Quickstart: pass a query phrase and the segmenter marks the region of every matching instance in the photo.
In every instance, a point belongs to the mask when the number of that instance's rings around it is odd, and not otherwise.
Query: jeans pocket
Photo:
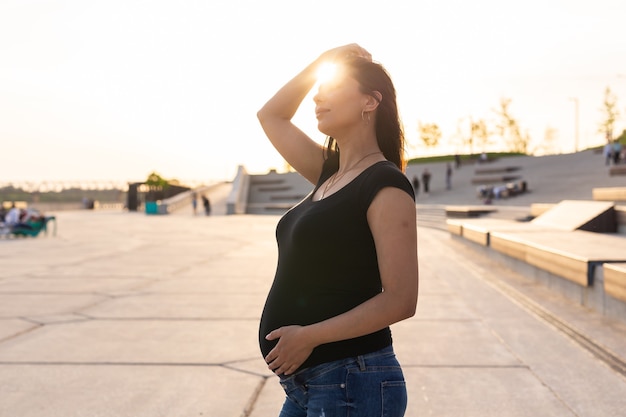
[[[382,395],[382,417],[400,417],[404,416],[407,406],[407,393],[405,381],[388,381],[382,383],[382,387],[381,391]]]
[[[356,369],[349,373],[346,387],[348,400],[354,408],[355,415],[370,417],[403,417],[407,406],[407,399],[406,384],[400,367],[378,367],[370,369],[362,370]]]

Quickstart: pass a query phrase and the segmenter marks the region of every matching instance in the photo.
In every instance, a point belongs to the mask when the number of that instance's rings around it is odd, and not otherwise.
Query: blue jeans
[[[302,370],[295,374],[281,377],[281,384],[287,396],[279,417],[403,417],[407,404],[407,395],[404,377],[400,366],[395,356],[392,345],[379,351],[364,355],[326,363]]]

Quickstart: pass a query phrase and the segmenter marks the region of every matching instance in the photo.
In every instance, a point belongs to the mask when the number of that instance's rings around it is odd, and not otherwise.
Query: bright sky
[[[601,111],[604,89],[609,85],[617,96],[621,115],[616,133],[626,126],[626,36],[623,28],[626,4],[623,0],[528,0],[523,2],[495,0],[350,1],[234,0],[0,0],[0,181],[87,180],[141,181],[153,170],[168,179],[193,180],[232,179],[240,163],[253,173],[263,173],[272,167],[282,170],[285,164],[266,139],[256,120],[256,112],[278,88],[325,49],[351,42],[359,43],[387,68],[395,82],[408,141],[418,144],[417,121],[439,124],[446,144],[455,133],[458,119],[470,117],[492,119],[501,97],[512,98],[511,111],[537,147],[547,127],[556,128],[561,152],[572,152],[575,145],[575,103],[571,98],[580,100],[580,148],[604,143],[597,129],[602,119]],[[316,129],[312,100],[307,98],[295,120],[314,139],[325,139]],[[427,152],[422,146],[411,151],[412,156]]]

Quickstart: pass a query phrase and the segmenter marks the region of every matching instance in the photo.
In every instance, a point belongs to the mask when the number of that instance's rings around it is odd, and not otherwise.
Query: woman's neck
[[[356,137],[352,140],[337,140],[340,149],[339,160],[339,172],[344,172],[345,170],[354,168],[362,160],[381,152],[375,137],[373,134],[368,137]]]

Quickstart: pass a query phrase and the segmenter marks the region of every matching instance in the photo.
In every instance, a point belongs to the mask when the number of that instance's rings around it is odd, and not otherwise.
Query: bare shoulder
[[[399,188],[391,186],[388,186],[381,189],[374,198],[367,212],[367,217],[371,227],[378,225],[382,225],[386,227],[393,225],[405,227],[407,226],[412,227],[416,224],[416,214],[415,203],[412,197],[405,191]]]

